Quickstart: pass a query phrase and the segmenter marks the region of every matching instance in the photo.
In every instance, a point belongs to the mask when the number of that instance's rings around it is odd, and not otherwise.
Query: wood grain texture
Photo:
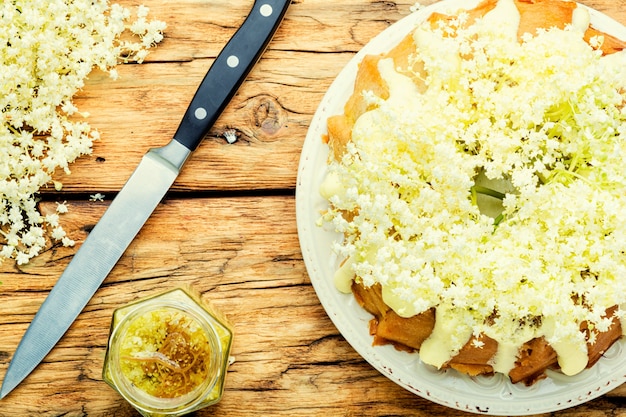
[[[412,2],[356,1],[339,2],[324,0],[293,2],[284,21],[266,52],[238,93],[190,161],[174,186],[174,190],[294,189],[300,151],[309,123],[328,86],[350,58],[374,36],[408,13]],[[90,113],[88,121],[101,132],[102,139],[94,145],[93,154],[75,162],[71,175],[58,174],[57,179],[63,183],[67,192],[114,191],[121,187],[142,155],[151,147],[164,145],[172,136],[197,86],[219,52],[244,18],[252,1],[176,1],[173,9],[171,2],[150,0],[142,3],[150,7],[151,15],[169,23],[165,38],[142,65],[124,65],[117,68],[121,78],[112,82],[106,73],[94,72],[83,91],[76,98],[77,107]],[[239,140],[233,145],[228,145],[223,136],[224,131],[235,129]]]
[[[338,0],[294,0],[269,49],[188,164],[164,202],[157,209],[70,330],[36,370],[13,393],[0,402],[0,416],[138,416],[120,396],[102,381],[101,374],[112,311],[130,301],[181,285],[191,285],[226,314],[235,326],[234,361],[228,372],[225,396],[220,403],[194,414],[198,416],[472,416],[433,403],[410,393],[375,371],[344,340],[325,313],[308,278],[299,247],[293,195],[300,152],[309,123],[325,91],[350,58],[374,36],[407,14],[414,1]],[[112,82],[105,73],[95,72],[75,101],[81,110],[90,112],[89,122],[102,133],[93,153],[72,165],[72,175],[57,175],[64,184],[64,195],[45,190],[42,211],[54,210],[54,200],[69,199],[70,212],[62,217],[62,224],[78,244],[73,248],[52,246],[25,267],[6,262],[0,268],[0,378],[5,373],[11,357],[25,329],[67,263],[148,148],[165,144],[170,139],[193,93],[214,58],[245,17],[252,0],[120,0],[123,5],[147,4],[152,15],[169,23],[165,39],[143,65],[124,65],[119,68],[120,79]],[[626,416],[626,385],[582,406],[541,416],[594,417]],[[626,0],[591,0],[582,2],[626,23]],[[98,192],[108,195],[106,202],[89,202],[86,198],[72,199],[72,193],[92,194]],[[234,128],[240,140],[229,146],[222,136],[225,130]]]

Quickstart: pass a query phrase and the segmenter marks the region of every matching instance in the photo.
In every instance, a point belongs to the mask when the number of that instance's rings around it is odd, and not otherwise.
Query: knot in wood
[[[261,129],[264,134],[271,136],[275,135],[287,121],[287,113],[286,111],[275,98],[267,95],[262,95],[253,98],[250,100],[249,107],[252,112],[252,120],[255,126]]]

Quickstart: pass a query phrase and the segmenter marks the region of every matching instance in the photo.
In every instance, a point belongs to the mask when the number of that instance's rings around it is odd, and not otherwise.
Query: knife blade
[[[4,398],[28,376],[55,346],[90,300],[174,182],[187,159],[198,146],[236,92],[269,43],[285,14],[291,0],[255,0],[253,7],[243,23],[216,58],[202,81],[190,103],[174,136],[165,146],[150,149],[78,250],[46,298],[27,329],[12,358],[0,389],[0,399]]]

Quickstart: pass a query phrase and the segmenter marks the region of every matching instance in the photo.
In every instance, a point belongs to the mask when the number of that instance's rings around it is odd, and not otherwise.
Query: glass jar
[[[231,326],[221,313],[201,301],[200,296],[191,290],[179,288],[159,295],[140,300],[115,310],[103,369],[103,379],[145,417],[167,416],[179,416],[218,402],[222,397],[226,372],[228,365],[233,335]]]

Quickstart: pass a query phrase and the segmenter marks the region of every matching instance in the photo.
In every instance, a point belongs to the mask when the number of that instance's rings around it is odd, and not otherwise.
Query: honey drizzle
[[[145,377],[155,382],[155,386],[148,393],[154,396],[162,398],[175,398],[187,394],[197,387],[208,376],[209,366],[203,357],[209,357],[209,345],[206,339],[192,341],[189,332],[183,327],[184,319],[182,324],[174,325],[168,324],[165,338],[160,348],[155,352],[144,352],[140,355],[126,356],[121,358],[125,360],[142,363],[142,367]]]

